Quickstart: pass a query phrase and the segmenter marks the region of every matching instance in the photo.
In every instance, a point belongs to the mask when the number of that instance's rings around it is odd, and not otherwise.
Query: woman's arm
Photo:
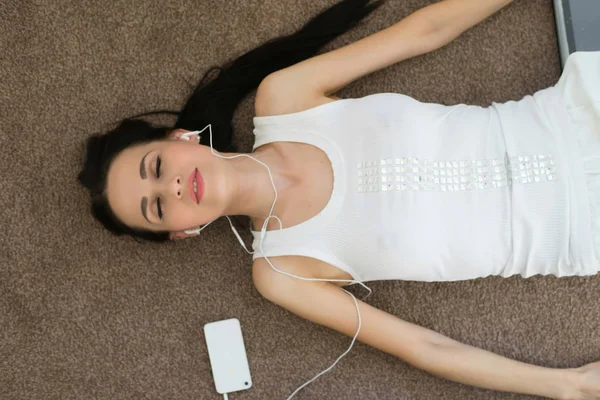
[[[361,40],[336,50],[312,58],[276,72],[268,76],[259,87],[256,99],[256,115],[275,115],[301,111],[319,104],[324,96],[333,93],[353,81],[365,75],[403,60],[435,50],[449,43],[463,32],[512,2],[512,0],[444,0],[419,10],[392,26]]]
[[[362,327],[358,340],[398,357],[414,366],[425,370],[432,374],[451,380],[484,388],[542,396],[558,399],[597,398],[593,397],[577,397],[575,389],[579,373],[574,370],[563,370],[540,367],[512,360],[453,340],[428,329],[409,323],[358,300],[362,321]],[[357,314],[353,299],[332,283],[299,280],[276,272],[264,261],[260,259],[254,263],[253,274],[256,287],[264,297],[304,318],[339,331],[352,337],[357,331]],[[292,263],[277,266],[290,273],[301,276],[306,274],[306,269]],[[600,386],[595,381],[591,385],[596,392]],[[593,373],[598,374],[599,367],[595,366]]]

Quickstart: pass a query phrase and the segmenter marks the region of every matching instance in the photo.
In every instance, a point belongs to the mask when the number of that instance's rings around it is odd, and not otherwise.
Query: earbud
[[[198,136],[198,142],[199,144],[201,140],[201,136],[200,133],[204,131],[207,128],[205,128],[201,131],[195,131],[187,132],[181,135],[180,138],[180,139],[187,140],[191,140],[190,137],[197,134]],[[212,146],[211,147],[212,149]]]
[[[183,231],[186,233],[192,235],[197,235],[203,230],[207,227],[213,222],[216,220],[212,220],[214,221],[211,221],[206,224],[205,225],[193,230],[189,230]]]

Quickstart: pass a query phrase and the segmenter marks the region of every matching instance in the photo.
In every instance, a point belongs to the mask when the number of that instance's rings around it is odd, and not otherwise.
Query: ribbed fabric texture
[[[583,205],[577,211],[583,214],[582,221],[583,229],[592,231],[593,241],[586,250],[586,254],[592,253],[596,261],[596,265],[600,264],[600,105],[600,52],[579,52],[570,56],[565,66],[565,71],[556,87],[563,98],[572,126],[574,135],[570,135],[572,140],[578,143],[573,146],[580,150],[580,157],[575,160],[579,168],[584,169],[585,182],[578,182],[580,186],[587,186],[587,196],[584,192],[579,199],[579,203],[589,203],[589,219],[586,213],[588,208]],[[572,240],[579,240],[578,236]]]
[[[355,279],[365,281],[395,279],[425,281],[455,281],[496,275],[507,276],[518,274],[527,277],[539,274],[562,276],[595,274],[597,267],[591,245],[589,202],[580,151],[560,88],[554,87],[521,99],[485,108],[465,105],[447,106],[423,103],[399,94],[378,94],[359,99],[342,100],[290,115],[255,118],[256,147],[275,141],[305,142],[314,145],[328,154],[334,170],[334,187],[331,200],[321,213],[302,224],[267,233],[262,246],[266,256],[300,255],[325,261],[353,275]],[[254,232],[255,258],[261,256],[259,234]],[[569,239],[574,235],[578,237],[577,243]]]

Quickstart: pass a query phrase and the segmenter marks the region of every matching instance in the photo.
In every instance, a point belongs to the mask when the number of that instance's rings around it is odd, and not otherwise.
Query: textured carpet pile
[[[121,118],[156,109],[178,109],[198,78],[212,65],[219,65],[270,38],[290,32],[335,0],[230,0],[219,2],[204,0],[123,0],[88,2],[68,0],[3,0],[0,6],[0,222],[0,399],[220,399],[213,382],[202,329],[205,322],[234,317],[241,319],[254,385],[251,390],[230,395],[230,399],[282,399],[332,362],[349,346],[350,338],[308,322],[262,299],[252,284],[250,261],[224,221],[216,222],[197,239],[156,245],[111,236],[90,217],[88,194],[76,183],[86,136],[112,128]],[[516,277],[508,279],[490,278],[454,283],[375,282],[370,303],[403,319],[431,328],[455,339],[524,361],[555,367],[572,367],[600,359],[600,309],[597,305],[600,279],[539,277],[526,280]],[[437,52],[398,64],[358,81],[338,94],[342,97],[357,97],[379,92],[400,92],[428,102],[488,105],[493,101],[515,100],[555,83],[561,73],[551,0],[516,0],[514,4]],[[359,343],[333,370],[301,392],[297,399],[525,399],[530,397],[481,390],[435,378],[377,350]],[[390,25],[432,0],[391,0],[360,26],[328,47],[344,45]],[[235,118],[238,148],[248,151],[252,143],[252,95],[240,107]]]

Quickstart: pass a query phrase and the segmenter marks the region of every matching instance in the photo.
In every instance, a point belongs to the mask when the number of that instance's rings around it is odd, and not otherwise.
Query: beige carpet
[[[0,216],[3,227],[0,237],[0,399],[217,399],[201,327],[207,322],[232,317],[241,319],[254,383],[252,390],[231,394],[230,399],[284,399],[298,386],[331,363],[351,342],[345,336],[305,321],[262,299],[252,285],[249,259],[223,220],[213,225],[198,239],[163,245],[145,244],[110,236],[88,214],[88,196],[76,181],[86,136],[107,129],[124,117],[159,108],[178,108],[201,73],[274,36],[290,32],[335,0],[236,0],[218,1],[168,0],[163,1],[123,0],[89,2],[68,0],[2,0],[0,7],[0,166],[2,173]],[[400,317],[444,333],[452,338],[521,360],[549,366],[568,367],[600,359],[600,309],[597,305],[599,278],[545,279],[491,278],[459,283],[435,284],[403,282],[374,282],[371,303]],[[514,5],[469,32],[441,51],[377,72],[341,92],[342,97],[361,96],[377,92],[402,92],[423,101],[481,104],[519,98],[556,82],[560,69],[551,0],[516,0]],[[299,394],[299,399],[524,399],[529,397],[480,390],[436,378],[359,343],[335,369]],[[391,0],[363,25],[334,43],[337,47],[388,26],[432,0]],[[236,114],[237,142],[241,150],[249,150],[252,142],[252,98],[247,99]]]

